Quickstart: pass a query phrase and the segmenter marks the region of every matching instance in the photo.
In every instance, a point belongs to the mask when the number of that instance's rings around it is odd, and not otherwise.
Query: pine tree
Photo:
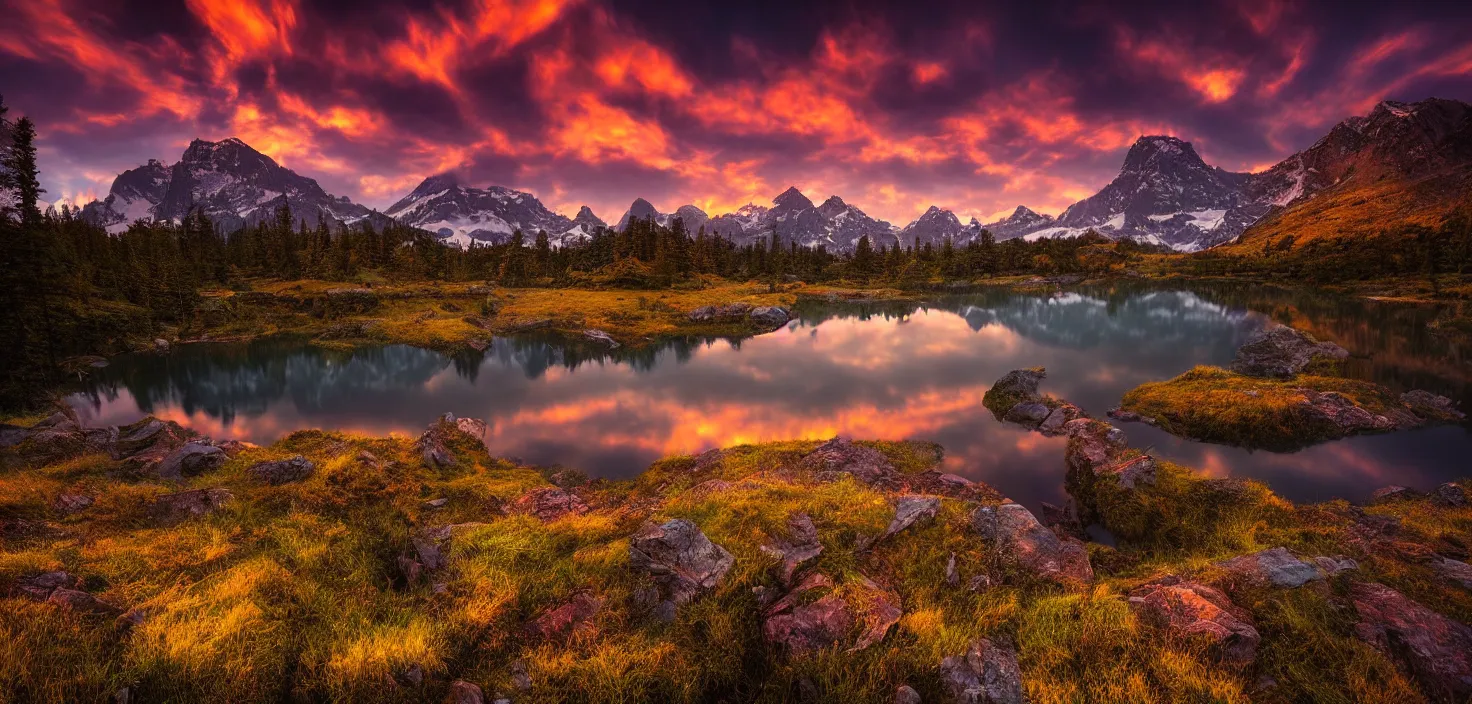
[[[27,117],[23,117],[15,123],[10,136],[10,143],[4,157],[5,185],[13,194],[17,201],[20,221],[33,225],[39,222],[41,214],[38,206],[39,196],[46,191],[40,186],[35,143],[36,134],[33,122]]]

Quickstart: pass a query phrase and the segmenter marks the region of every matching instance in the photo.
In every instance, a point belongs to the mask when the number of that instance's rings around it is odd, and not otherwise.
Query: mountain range
[[[1345,119],[1314,145],[1259,173],[1232,172],[1206,164],[1190,143],[1167,135],[1140,137],[1127,152],[1119,174],[1099,192],[1066,208],[1057,218],[1019,206],[1008,216],[992,223],[962,222],[953,212],[934,206],[903,228],[872,217],[835,195],[817,205],[794,186],[775,197],[770,207],[750,203],[733,212],[712,216],[693,204],[665,214],[644,198],[636,199],[612,228],[622,231],[634,217],[670,226],[678,219],[691,235],[701,230],[742,244],[771,239],[848,252],[866,235],[874,245],[968,243],[988,230],[996,240],[1071,237],[1090,231],[1191,252],[1259,236],[1255,232],[1311,229],[1324,210],[1367,205],[1365,195],[1344,196],[1368,190],[1379,204],[1360,210],[1416,216],[1421,208],[1441,214],[1472,192],[1472,106],[1459,101],[1432,98],[1416,103],[1382,102],[1366,116]],[[450,172],[429,177],[382,213],[325,192],[315,181],[297,174],[233,137],[220,142],[194,141],[174,165],[153,161],[118,175],[107,198],[87,204],[82,216],[117,233],[135,220],[177,220],[199,207],[227,232],[270,218],[282,202],[311,225],[397,222],[426,230],[451,246],[504,243],[519,229],[529,239],[542,230],[554,246],[570,244],[608,226],[585,205],[573,219],[549,210],[532,194],[500,186],[472,187]],[[1362,229],[1387,225],[1383,216],[1366,219]]]

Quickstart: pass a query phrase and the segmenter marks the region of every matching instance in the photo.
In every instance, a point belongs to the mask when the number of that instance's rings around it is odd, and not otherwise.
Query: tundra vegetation
[[[730,448],[659,461],[631,481],[590,480],[574,471],[521,466],[487,454],[479,421],[443,417],[417,438],[376,438],[313,430],[294,433],[269,447],[200,438],[173,424],[148,419],[122,428],[82,428],[64,412],[5,433],[0,508],[5,524],[0,553],[0,692],[13,701],[275,701],[280,700],[453,701],[892,701],[903,686],[927,701],[1463,701],[1472,691],[1472,591],[1466,564],[1472,533],[1466,481],[1426,495],[1391,490],[1373,505],[1294,505],[1254,482],[1211,478],[1129,448],[1121,432],[1054,398],[1043,404],[1058,423],[1010,413],[1016,405],[1041,402],[1038,369],[1015,371],[988,405],[1026,431],[1068,436],[1068,454],[1060,459],[1076,508],[1035,515],[984,485],[941,472],[941,448],[922,442],[793,441]],[[1086,521],[1113,532],[1115,546],[1079,540]]]

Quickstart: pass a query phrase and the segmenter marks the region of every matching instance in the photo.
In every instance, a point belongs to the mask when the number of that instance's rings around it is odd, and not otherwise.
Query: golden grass
[[[145,508],[153,496],[179,487],[114,475],[115,463],[98,455],[0,475],[5,516],[29,516],[62,529],[0,543],[0,586],[38,572],[66,568],[101,600],[146,613],[144,623],[128,632],[106,616],[79,615],[17,597],[0,598],[0,701],[101,701],[126,684],[147,701],[438,701],[454,679],[465,679],[523,702],[790,701],[805,680],[827,701],[888,701],[899,684],[914,686],[928,702],[944,700],[937,664],[983,635],[1016,643],[1030,701],[1248,701],[1259,673],[1273,676],[1288,700],[1402,701],[1417,692],[1386,658],[1353,639],[1328,590],[1240,596],[1264,632],[1263,654],[1252,671],[1226,669],[1199,643],[1172,638],[1135,618],[1124,595],[1135,585],[1165,572],[1211,575],[1211,561],[1280,544],[1312,554],[1342,553],[1348,532],[1339,506],[1296,508],[1256,484],[1223,489],[1186,468],[1164,464],[1156,486],[1126,493],[1104,481],[1094,489],[1102,521],[1123,538],[1119,551],[1093,547],[1101,581],[1083,592],[1021,578],[972,593],[963,586],[973,574],[1003,575],[1000,558],[970,527],[972,504],[945,498],[936,517],[871,545],[891,519],[890,497],[849,479],[818,483],[798,462],[817,442],[784,442],[731,448],[692,477],[696,457],[663,459],[633,481],[596,481],[581,490],[595,510],[546,522],[504,509],[508,501],[547,482],[537,470],[494,459],[468,438],[452,444],[459,464],[445,471],[424,466],[409,440],[306,431],[243,454],[186,487],[226,486],[237,497],[220,513],[165,528],[149,523]],[[882,644],[854,654],[837,649],[790,657],[764,643],[756,588],[777,590],[773,559],[759,547],[788,532],[787,518],[798,511],[813,517],[824,550],[812,566],[837,581],[837,592],[856,605],[871,597],[854,587],[862,575],[897,593],[905,615]],[[633,597],[646,582],[628,566],[628,537],[643,521],[689,518],[737,560],[715,591],[681,608],[673,624],[652,620]],[[1472,597],[1447,588],[1424,566],[1387,556],[1365,561],[1362,577],[1380,580],[1448,614],[1472,617]],[[1370,509],[1402,517],[1407,537],[1429,543],[1472,540],[1469,511],[1410,501]],[[605,604],[588,629],[562,640],[540,642],[523,634],[526,622],[581,590],[596,593]],[[404,584],[395,564],[418,530],[463,522],[444,547],[449,567],[416,584]],[[256,460],[306,455],[318,468],[307,480],[270,488],[243,471]],[[906,473],[936,468],[941,454],[925,443],[870,442]],[[63,519],[49,507],[56,493],[75,488],[99,497],[93,508]],[[511,662],[522,660],[535,686],[525,693],[512,689]],[[413,665],[424,671],[424,685],[402,689],[392,679]],[[944,565],[954,554],[963,587],[947,585]],[[718,493],[688,490],[717,477],[732,484]],[[376,470],[355,460],[358,451],[370,450],[384,465]],[[430,496],[452,499],[439,511],[422,505]]]
[[[1216,367],[1198,366],[1173,379],[1143,384],[1126,393],[1120,408],[1154,419],[1158,427],[1177,435],[1212,442],[1276,450],[1288,450],[1343,436],[1343,431],[1317,414],[1307,411],[1300,389],[1340,393],[1372,413],[1383,415],[1401,405],[1389,391],[1373,383],[1330,376],[1302,375],[1288,381],[1245,376]]]

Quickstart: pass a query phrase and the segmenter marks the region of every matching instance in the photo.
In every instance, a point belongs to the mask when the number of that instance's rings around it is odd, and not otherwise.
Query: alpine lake
[[[482,353],[457,356],[401,345],[332,352],[298,339],[274,338],[250,342],[177,345],[171,353],[119,355],[73,388],[67,399],[88,425],[126,424],[151,413],[218,439],[233,438],[265,444],[297,430],[316,428],[377,435],[414,435],[443,412],[485,419],[490,452],[537,465],[574,467],[596,477],[630,478],[661,457],[741,444],[789,439],[916,439],[936,442],[945,449],[944,470],[987,483],[1025,506],[1064,502],[1064,442],[996,419],[981,403],[988,386],[1013,368],[1045,366],[1043,392],[1072,401],[1099,419],[1130,389],[1143,382],[1167,379],[1200,364],[1226,365],[1253,332],[1277,320],[1349,349],[1344,373],[1401,391],[1418,388],[1451,397],[1465,410],[1472,399],[1472,347],[1434,334],[1426,325],[1438,312],[1434,306],[1380,302],[1308,291],[1241,285],[1115,283],[1030,294],[998,289],[935,297],[924,302],[800,303],[792,322],[775,332],[747,339],[683,338],[629,350],[537,335],[498,338]],[[1255,477],[1291,501],[1366,500],[1375,489],[1393,483],[1423,490],[1472,473],[1472,424],[1346,438],[1285,454],[1183,440],[1141,423],[1121,424],[1133,446],[1217,476]]]

